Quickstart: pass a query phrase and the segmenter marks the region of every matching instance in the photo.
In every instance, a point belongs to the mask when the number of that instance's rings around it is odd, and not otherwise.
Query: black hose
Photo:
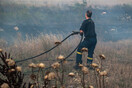
[[[47,53],[54,49],[58,46],[60,45],[58,44],[54,46],[50,49],[44,52],[32,57],[21,60],[16,61],[14,62],[18,63],[32,59],[33,59]],[[71,36],[79,33],[80,32],[74,32],[72,33],[62,40],[61,43],[63,42]]]
[[[83,40],[83,36],[82,35],[79,43],[71,53],[63,59],[63,61],[59,61],[59,63],[61,63],[68,58],[74,53],[82,41]],[[45,68],[45,70],[48,69],[52,68],[51,67],[50,65],[49,67]],[[38,70],[37,70],[33,72],[38,72]],[[31,72],[27,72],[25,73],[30,73]],[[71,61],[73,61],[72,59]],[[67,61],[68,61],[68,60],[67,59]],[[26,75],[27,74],[25,74],[25,75]]]

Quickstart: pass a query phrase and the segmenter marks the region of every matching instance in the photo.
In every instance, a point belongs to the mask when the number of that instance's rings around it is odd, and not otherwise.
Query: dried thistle
[[[10,73],[15,72],[15,69],[9,69],[8,72]]]
[[[97,68],[99,66],[95,63],[93,63],[90,65],[94,68]]]
[[[60,67],[60,64],[57,62],[56,62],[51,65],[52,67],[52,68],[56,69]]]
[[[50,72],[48,75],[48,80],[51,80],[56,78],[56,76],[54,72]]]
[[[7,83],[3,83],[1,86],[1,88],[10,88],[8,84]]]
[[[21,72],[22,70],[20,66],[17,66],[16,69],[18,72]]]
[[[55,42],[56,46],[57,45],[61,44],[61,42]]]
[[[36,68],[37,66],[33,63],[32,63],[28,65],[30,66],[28,67],[32,68]]]
[[[96,70],[99,74],[100,70],[98,67]]]
[[[88,49],[86,48],[82,48],[81,51],[84,52],[88,52]]]
[[[52,86],[52,88],[58,88],[56,86]]]
[[[30,88],[34,88],[34,85],[31,85]]]
[[[71,71],[68,75],[68,76],[73,77],[76,75],[72,72]]]
[[[102,76],[106,76],[107,75],[107,71],[103,71],[99,73],[101,77]]]
[[[0,53],[1,52],[4,50],[0,49]]]
[[[94,87],[90,85],[88,88],[94,88]]]
[[[83,67],[83,64],[79,64],[79,67]]]
[[[67,64],[67,61],[65,60],[62,62],[65,64]]]
[[[48,79],[48,75],[45,75],[44,78],[46,81]]]
[[[63,60],[64,58],[64,56],[62,55],[60,55],[56,58],[59,60]]]
[[[15,65],[15,61],[14,60],[10,60],[7,62],[8,66],[14,66]]]
[[[88,68],[84,66],[82,68],[82,72],[85,74],[89,73],[88,72]]]
[[[6,61],[7,63],[13,59],[6,59]]]
[[[102,59],[106,59],[105,55],[104,54],[100,54],[99,57]]]
[[[41,63],[37,65],[39,66],[37,67],[41,68],[45,68],[45,64]]]
[[[62,88],[66,88],[63,86],[59,87]]]

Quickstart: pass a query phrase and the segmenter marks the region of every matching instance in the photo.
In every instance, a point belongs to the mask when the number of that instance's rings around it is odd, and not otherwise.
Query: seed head
[[[84,66],[82,68],[82,72],[86,74],[88,73],[88,68]]]
[[[59,87],[62,88],[66,88],[63,86]]]
[[[6,59],[6,61],[7,63],[13,59]]]
[[[46,81],[48,79],[48,75],[45,75],[44,78]]]
[[[39,66],[37,67],[41,68],[45,68],[45,64],[41,63],[37,65]]]
[[[0,49],[0,53],[1,52],[4,50]]]
[[[32,63],[28,65],[30,66],[28,67],[32,68],[36,68],[37,66],[33,63]]]
[[[107,71],[102,71],[101,73],[100,71],[100,76],[106,76],[107,75]]]
[[[56,62],[51,65],[52,67],[52,68],[56,69],[60,67],[60,64],[57,62]]]
[[[68,76],[73,77],[76,75],[72,72],[71,71],[68,75]]]
[[[55,42],[56,46],[57,45],[61,44],[61,42]]]
[[[17,66],[16,69],[19,73],[20,72],[22,71],[21,67]]]
[[[99,57],[102,59],[106,59],[105,55],[104,54],[100,54]]]
[[[63,60],[64,58],[64,56],[60,55],[60,56],[56,58],[59,60]]]
[[[8,66],[14,66],[15,65],[15,61],[13,60],[9,60],[8,64],[7,62]]]
[[[79,67],[83,67],[83,64],[79,64]]]
[[[86,48],[82,48],[81,51],[84,52],[88,52],[88,49]]]
[[[56,86],[52,86],[52,88],[58,88]]]
[[[3,83],[0,88],[10,88],[8,84],[7,83]]]
[[[65,60],[62,62],[65,64],[67,64],[67,61]]]
[[[100,70],[98,67],[96,70],[99,74]]]
[[[15,69],[9,69],[8,72],[10,73],[15,72]]]
[[[31,85],[30,88],[34,88],[34,85]]]
[[[50,80],[51,80],[56,78],[56,76],[54,72],[50,72],[47,76],[47,79]]]
[[[90,85],[88,88],[94,88],[94,87]]]
[[[96,63],[92,63],[91,66],[95,68],[99,67],[98,66]]]

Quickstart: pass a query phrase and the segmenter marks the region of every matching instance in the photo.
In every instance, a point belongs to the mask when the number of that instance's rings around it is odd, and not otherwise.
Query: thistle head
[[[60,64],[57,62],[56,62],[51,65],[52,67],[52,68],[56,69],[60,67]]]
[[[90,85],[88,88],[94,88],[94,87]]]
[[[10,60],[7,62],[8,66],[14,66],[15,65],[15,61],[14,60]]]
[[[50,72],[48,75],[48,80],[51,80],[56,78],[56,76],[54,72]]]
[[[59,60],[64,60],[64,56],[62,55],[60,55],[56,58]]]
[[[76,75],[72,72],[71,71],[68,75],[68,76],[73,77]]]
[[[88,52],[88,49],[86,48],[82,48],[81,51],[84,52]]]
[[[47,80],[51,80],[56,78],[56,76],[54,72],[49,72],[48,74],[44,76],[44,79]]]
[[[15,72],[15,69],[9,69],[8,72],[10,73]]]
[[[31,85],[30,88],[34,88],[34,85]]]
[[[58,41],[54,43],[56,44],[57,45],[61,44],[62,43]]]
[[[18,72],[21,72],[22,70],[20,66],[17,66],[16,69]]]
[[[99,74],[100,70],[98,67],[96,70]]]
[[[79,64],[79,67],[83,67],[83,64]]]
[[[0,49],[0,53],[1,52],[4,50]]]
[[[97,68],[99,66],[95,63],[93,63],[90,65],[94,68]]]
[[[106,60],[106,58],[104,54],[100,54],[99,57],[104,60],[105,58]]]
[[[8,84],[7,83],[3,83],[0,88],[10,88]]]
[[[107,71],[103,71],[99,73],[101,77],[102,76],[106,76],[107,75]]]
[[[84,66],[82,68],[82,72],[85,74],[89,73],[88,72],[88,68]]]
[[[45,64],[41,63],[39,63],[38,66],[40,68],[45,68]]]
[[[6,61],[7,63],[13,59],[6,59]]]
[[[32,63],[28,65],[30,66],[28,67],[32,68],[36,68],[37,66],[33,63]]]

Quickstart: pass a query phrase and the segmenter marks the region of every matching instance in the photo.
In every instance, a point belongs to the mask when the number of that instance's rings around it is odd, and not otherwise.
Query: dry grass
[[[105,88],[132,88],[132,83],[131,85],[132,78],[131,73],[132,75],[132,53],[131,55],[132,49],[132,44],[131,40],[120,40],[122,41],[114,42],[104,42],[98,41],[98,43],[95,52],[96,53],[94,56],[94,62],[98,64],[100,67],[100,58],[97,56],[103,53],[105,56],[106,54],[106,58],[103,62],[102,60],[102,66],[103,64],[101,71],[105,71],[104,70],[108,71],[108,73],[107,77],[104,77],[105,83]],[[61,41],[63,38],[63,36],[61,35],[56,35],[50,34],[45,35],[41,34],[40,36],[36,38],[32,37],[27,37],[25,41],[22,40],[21,37],[17,37],[19,38],[15,40],[13,45],[8,46],[6,41],[1,39],[0,42],[0,48],[4,49],[3,50],[11,53],[11,57],[15,59],[13,60],[18,60],[27,58],[38,54],[47,50],[53,46],[54,46],[54,43],[57,42]],[[79,42],[79,38],[78,36],[74,36],[62,44],[57,48],[49,53],[39,57],[35,59],[20,63],[19,62],[19,66],[22,66],[23,69],[22,69],[25,74],[27,74],[27,73],[29,70],[28,64],[33,62],[33,63],[37,64],[41,62],[43,62],[46,66],[50,66],[51,65],[58,60],[56,59],[60,54],[65,56],[69,54]],[[80,71],[76,71],[72,68],[75,62],[76,61],[70,61],[66,64],[65,64],[63,68],[64,68],[63,75],[65,74],[65,76],[62,76],[61,73],[58,73],[60,76],[65,78],[61,78],[59,79],[63,79],[64,83],[62,84],[65,84],[66,88],[81,88],[81,80],[80,75],[81,75]],[[89,86],[87,85],[93,85],[95,88],[99,88],[100,87],[95,87],[96,86],[99,79],[98,74],[93,71],[88,71],[90,72],[86,75],[84,81],[83,79],[83,84],[85,81],[86,88]],[[69,78],[68,75],[71,72],[75,73],[75,77],[73,78]],[[87,53],[83,53],[83,56],[84,66],[85,64]],[[29,76],[30,75],[26,75],[25,79],[23,79],[27,81],[28,82],[32,80],[28,78]],[[68,58],[74,60],[75,60],[75,54]],[[49,85],[56,84],[56,80],[52,81]],[[102,88],[103,88],[103,78],[101,78],[101,84]],[[55,70],[51,69],[48,71],[52,72],[52,71],[56,72]],[[43,81],[44,80],[38,79],[39,81]],[[40,71],[39,74],[42,74],[40,69]],[[41,78],[41,76],[39,75],[38,76]],[[97,81],[95,80],[96,78],[97,80]],[[100,85],[99,83],[98,86]],[[61,68],[60,71],[61,72]],[[97,79],[96,77],[97,75]]]

